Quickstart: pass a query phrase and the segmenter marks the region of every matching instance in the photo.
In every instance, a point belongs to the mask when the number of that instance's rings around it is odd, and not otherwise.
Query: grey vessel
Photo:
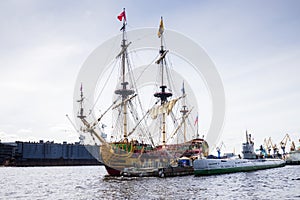
[[[41,140],[38,142],[25,142],[19,141],[8,143],[0,143],[0,165],[9,166],[65,166],[88,165],[100,165],[101,163],[91,155],[98,155],[100,147],[95,145],[83,145],[79,143],[70,144],[66,142],[60,143],[56,143],[49,141],[45,142]]]

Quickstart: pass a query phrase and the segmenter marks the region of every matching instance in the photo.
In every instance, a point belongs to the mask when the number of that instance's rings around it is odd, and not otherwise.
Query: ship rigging
[[[130,61],[128,52],[131,42],[127,42],[127,35],[126,30],[127,22],[125,10],[117,17],[122,23],[121,31],[122,31],[121,49],[116,58],[119,62],[114,62],[119,64],[118,72],[119,76],[117,87],[114,91],[113,100],[111,104],[101,112],[100,116],[92,121],[85,113],[84,106],[86,99],[83,94],[83,90],[81,85],[79,102],[80,106],[79,113],[77,117],[81,120],[83,125],[81,129],[83,132],[91,134],[93,140],[98,140],[101,144],[101,160],[104,164],[109,174],[116,175],[129,168],[134,167],[141,169],[148,168],[155,171],[159,168],[165,167],[188,151],[190,156],[201,151],[208,153],[208,145],[203,139],[193,140],[194,130],[187,129],[187,123],[193,107],[188,109],[184,84],[182,88],[182,94],[176,94],[177,98],[172,98],[174,95],[171,82],[172,78],[172,73],[168,67],[166,58],[169,51],[164,48],[164,27],[163,20],[161,17],[158,35],[160,42],[159,56],[155,63],[158,67],[159,71],[158,83],[155,84],[156,92],[151,96],[145,97],[149,99],[157,98],[151,106],[147,108],[140,98],[142,96],[137,85],[135,75]],[[99,124],[106,120],[110,112],[111,114],[112,127],[110,137],[107,142],[99,132]],[[97,113],[93,109],[98,107],[94,105],[88,114]],[[182,101],[182,108],[177,104],[178,100]],[[105,93],[109,90],[101,90],[101,94]],[[199,148],[202,143],[205,144],[203,148]],[[107,81],[112,79],[109,75]],[[97,100],[101,99],[98,95]],[[106,81],[104,86],[108,85]],[[156,90],[159,85],[159,91]],[[109,73],[111,75],[117,73]],[[113,67],[114,71],[117,68]]]

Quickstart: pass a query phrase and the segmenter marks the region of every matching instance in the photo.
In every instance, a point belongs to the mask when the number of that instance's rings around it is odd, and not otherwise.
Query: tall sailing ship
[[[125,8],[118,18],[122,22],[122,37],[120,53],[116,57],[119,62],[119,83],[114,92],[114,97],[113,102],[101,115],[95,122],[88,120],[85,114],[84,105],[85,100],[82,85],[80,89],[81,95],[78,101],[80,105],[80,110],[78,116],[83,125],[81,128],[84,132],[90,134],[101,143],[100,151],[101,157],[101,162],[104,164],[109,175],[122,175],[126,174],[142,176],[162,176],[167,175],[169,176],[193,174],[192,161],[187,164],[190,159],[201,154],[208,155],[208,144],[203,138],[199,138],[198,134],[193,138],[190,136],[195,135],[195,130],[191,130],[187,128],[191,117],[192,108],[188,109],[184,84],[179,95],[175,96],[170,88],[171,84],[171,73],[166,58],[169,51],[165,49],[164,42],[164,26],[162,17],[159,25],[158,36],[160,40],[159,55],[155,63],[159,72],[159,78],[153,76],[153,81],[157,81],[158,87],[152,96],[155,102],[149,108],[141,102],[135,77],[129,60],[128,49],[131,43],[127,41],[126,22]],[[111,142],[106,140],[96,127],[102,122],[108,113],[112,113],[112,120],[114,124],[111,135]]]

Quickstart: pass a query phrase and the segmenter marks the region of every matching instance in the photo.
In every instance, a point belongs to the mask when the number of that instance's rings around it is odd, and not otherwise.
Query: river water
[[[238,173],[200,177],[191,176],[163,178],[149,177],[128,178],[122,177],[111,177],[107,176],[104,166],[81,166],[79,167],[27,167],[23,168],[11,167],[0,167],[0,199],[94,199],[215,199],[294,199],[300,199],[300,166],[286,166],[282,168],[269,169],[259,171]]]

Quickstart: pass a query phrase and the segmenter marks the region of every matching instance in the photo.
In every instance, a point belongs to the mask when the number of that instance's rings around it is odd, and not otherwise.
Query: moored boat
[[[131,66],[129,60],[128,50],[131,43],[127,41],[127,37],[126,28],[127,24],[125,10],[117,18],[124,23],[121,29],[122,33],[121,50],[116,57],[116,61],[118,69],[118,78],[117,87],[114,91],[113,98],[113,103],[103,112],[99,118],[90,117],[94,110],[90,109],[84,109],[83,102],[87,100],[83,95],[83,87],[80,88],[80,98],[78,101],[80,105],[80,109],[78,117],[83,125],[80,129],[82,134],[91,135],[93,142],[101,144],[100,149],[101,162],[104,164],[109,175],[146,176],[159,176],[163,177],[168,176],[187,175],[193,173],[192,162],[188,165],[182,165],[182,157],[186,156],[190,157],[200,153],[206,155],[208,151],[208,144],[203,138],[191,137],[192,131],[188,132],[186,122],[191,115],[192,109],[189,110],[186,104],[183,104],[182,109],[179,109],[178,103],[186,98],[184,86],[181,92],[174,93],[175,88],[172,83],[171,71],[167,65],[167,61],[166,56],[169,51],[164,48],[164,29],[162,17],[161,19],[158,34],[160,41],[159,55],[156,61],[158,76],[152,76],[156,92],[152,95],[146,98],[152,99],[151,106],[142,104],[135,77]],[[104,121],[104,117],[110,118],[112,127],[110,141],[106,141],[99,132],[99,123]],[[103,95],[103,99],[108,100],[107,95]],[[112,117],[107,117],[110,112]],[[89,110],[89,113],[83,113]]]
[[[248,159],[242,159],[236,158],[238,159],[200,159],[195,161],[194,164],[194,174],[197,175],[207,175],[220,174],[238,172],[242,172],[253,171],[257,170],[273,168],[277,167],[281,167],[285,165],[284,161],[280,159],[252,159],[254,160]]]
[[[290,151],[286,156],[286,164],[289,165],[300,165],[300,149],[292,151]]]
[[[286,164],[289,165],[300,165],[300,146],[297,147],[297,149],[293,140],[290,150],[290,152],[285,155]],[[299,141],[300,143],[300,140]]]
[[[259,156],[255,154],[254,149],[254,143],[251,139],[251,134],[246,133],[246,143],[243,143],[243,158],[216,159],[198,159],[194,161],[194,175],[207,175],[220,174],[238,172],[242,172],[259,170],[280,167],[285,166],[285,161],[280,159],[259,158]]]

